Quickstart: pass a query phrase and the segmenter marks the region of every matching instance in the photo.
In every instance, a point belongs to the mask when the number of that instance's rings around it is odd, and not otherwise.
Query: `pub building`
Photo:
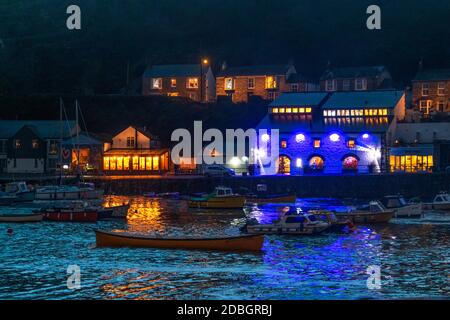
[[[169,157],[169,150],[160,147],[160,142],[158,137],[147,132],[145,128],[141,129],[130,126],[114,136],[110,142],[104,144],[103,161],[103,172],[108,175],[158,175],[166,173],[170,170]]]
[[[405,95],[403,91],[389,90],[378,90],[376,91],[358,91],[338,92],[284,93],[269,105],[268,113],[258,126],[258,129],[279,129],[279,156],[273,169],[269,166],[257,166],[254,171],[262,175],[279,174],[287,174],[296,175],[309,174],[378,173],[387,171],[389,154],[387,148],[392,139],[391,127],[395,127],[397,121],[405,119]],[[270,150],[266,150],[260,144],[254,148],[256,158],[270,157]],[[255,159],[257,163],[264,163],[263,159]],[[271,136],[267,135],[261,139],[270,140]]]

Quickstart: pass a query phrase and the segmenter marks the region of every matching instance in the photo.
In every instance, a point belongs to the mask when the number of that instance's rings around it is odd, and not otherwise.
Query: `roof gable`
[[[144,77],[147,78],[172,77],[191,77],[196,76],[196,77],[200,76],[202,66],[199,64],[181,64],[179,65],[154,65],[149,67],[144,73]],[[210,67],[204,67],[202,72],[206,74]]]
[[[418,72],[413,81],[432,81],[445,80],[450,81],[450,69],[430,69],[426,70],[423,70]]]
[[[27,121],[11,120],[4,120],[0,122],[0,138],[9,138],[15,135],[21,128],[25,126],[32,127],[35,134],[44,139],[59,139],[61,134],[60,131],[60,121],[51,121],[53,120],[45,121],[33,120]],[[63,132],[63,137],[68,137],[75,133],[76,133],[76,121],[64,121],[62,126]]]
[[[370,77],[375,77],[388,69],[384,66],[365,66],[361,67],[350,67],[334,68],[330,70],[325,71],[321,77],[321,80],[327,79],[338,78],[347,78]]]
[[[399,101],[404,95],[404,91],[392,90],[383,90],[378,91],[360,91],[338,92],[334,92],[327,100],[322,107],[326,109],[343,108],[377,108],[382,107],[389,108],[393,108],[397,105]]]

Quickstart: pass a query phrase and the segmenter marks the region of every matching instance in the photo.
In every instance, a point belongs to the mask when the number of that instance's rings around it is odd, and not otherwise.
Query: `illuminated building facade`
[[[117,175],[128,175],[132,174],[141,175],[161,174],[169,171],[170,167],[169,160],[169,150],[160,148],[158,138],[150,134],[144,129],[138,129],[130,126],[112,138],[112,143],[105,143],[103,157],[103,170],[106,174]]]
[[[388,164],[389,156],[387,147],[391,140],[390,128],[405,117],[405,96],[403,91],[387,90],[383,91],[368,91],[334,92],[288,93],[284,94],[270,104],[268,113],[258,126],[259,129],[279,129],[279,157],[275,166],[260,166],[256,169],[259,174],[289,174],[293,175],[312,174],[375,173],[388,171]],[[261,150],[255,147],[258,151],[259,156],[267,156],[271,150]]]

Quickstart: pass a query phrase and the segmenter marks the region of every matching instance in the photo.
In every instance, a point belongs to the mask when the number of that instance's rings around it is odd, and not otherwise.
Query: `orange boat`
[[[264,235],[244,235],[228,237],[214,238],[155,238],[123,232],[109,232],[101,230],[96,230],[96,243],[98,247],[142,247],[168,249],[186,249],[209,250],[232,251],[260,251],[262,247],[264,239]]]

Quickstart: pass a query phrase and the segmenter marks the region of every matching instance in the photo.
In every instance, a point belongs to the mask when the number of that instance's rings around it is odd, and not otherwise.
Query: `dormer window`
[[[197,89],[199,87],[198,78],[188,78],[187,83],[187,88],[190,89]]]
[[[135,138],[133,137],[127,137],[127,148],[134,148],[135,146]]]
[[[334,79],[328,79],[330,80],[326,80],[326,82],[325,87],[326,91],[336,91],[336,80]]]
[[[275,89],[277,88],[277,84],[276,77],[274,76],[266,76],[265,83],[265,84],[266,89]]]
[[[234,82],[233,78],[225,78],[224,87],[225,90],[234,90]]]
[[[162,78],[153,78],[152,81],[152,89],[162,89]]]
[[[367,79],[363,78],[357,78],[355,81],[355,90],[359,91],[366,90],[367,90]]]

